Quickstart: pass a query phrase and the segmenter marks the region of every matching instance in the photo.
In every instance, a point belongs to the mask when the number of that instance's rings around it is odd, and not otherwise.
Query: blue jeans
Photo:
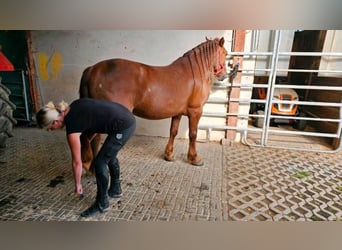
[[[136,127],[136,122],[128,128],[124,130],[115,132],[114,134],[108,134],[108,135],[103,144],[103,145],[95,158],[92,163],[95,171],[97,186],[97,193],[96,202],[100,204],[102,208],[103,207],[108,207],[108,198],[107,194],[109,181],[107,167],[108,166],[109,171],[111,178],[112,183],[119,180],[120,176],[120,169],[119,162],[117,158],[117,155],[119,151],[126,143],[133,134]]]

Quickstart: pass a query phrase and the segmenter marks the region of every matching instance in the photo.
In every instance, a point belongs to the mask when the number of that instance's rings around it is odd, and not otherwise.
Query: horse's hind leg
[[[201,166],[204,164],[200,157],[198,156],[196,148],[197,133],[198,127],[198,123],[201,116],[202,112],[194,111],[193,112],[189,112],[189,142],[188,159],[189,163],[193,164],[191,165]]]
[[[166,146],[164,155],[164,159],[168,161],[174,161],[174,150],[173,152],[174,146],[174,140],[177,134],[178,134],[178,130],[180,122],[182,115],[180,115],[172,117],[170,131],[170,136],[168,142]]]

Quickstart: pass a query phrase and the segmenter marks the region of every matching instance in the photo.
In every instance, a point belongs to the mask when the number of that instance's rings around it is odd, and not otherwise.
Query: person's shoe
[[[101,207],[101,205],[96,202],[94,204],[80,214],[81,217],[89,217],[94,216],[99,213],[104,213],[108,211],[109,211],[109,205],[105,207]]]
[[[112,198],[120,198],[122,195],[121,185],[121,181],[119,180],[112,182],[108,191],[108,196]]]

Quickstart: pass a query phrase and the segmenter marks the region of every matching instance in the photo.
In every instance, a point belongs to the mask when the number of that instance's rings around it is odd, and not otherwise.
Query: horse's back
[[[80,87],[80,97],[87,97],[106,100],[121,103],[131,110],[134,108],[136,100],[143,99],[142,95],[146,90],[149,80],[147,76],[150,66],[138,62],[117,58],[110,59],[99,62],[85,69],[82,75]]]
[[[185,67],[188,61],[183,62],[179,61],[166,66],[152,66],[124,59],[111,59],[99,62],[85,70],[82,77],[80,91],[87,94],[91,98],[106,100],[120,103],[132,111],[138,116],[147,119],[162,119],[181,114],[186,116],[189,105],[200,107],[202,103],[202,93],[194,99],[194,81],[191,68]],[[191,97],[191,103],[188,102]]]

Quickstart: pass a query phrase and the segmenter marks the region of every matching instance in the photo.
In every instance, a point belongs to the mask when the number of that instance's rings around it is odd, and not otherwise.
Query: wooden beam
[[[322,52],[323,47],[326,35],[326,30],[304,30],[306,31],[296,32],[295,34],[293,43],[292,48],[292,52]],[[319,68],[321,57],[317,56],[291,56],[289,66],[290,69],[303,69],[318,70]],[[305,85],[311,85],[312,79],[317,76],[317,73],[293,72],[288,72],[288,81],[290,84]],[[308,91],[303,90],[297,92],[303,101],[307,99]]]
[[[235,30],[235,35],[233,39],[233,46],[232,50],[235,52],[242,52],[244,51],[245,43],[246,31],[244,30]],[[238,113],[239,107],[239,103],[235,102],[229,102],[227,112],[230,113]],[[232,88],[230,92],[228,93],[229,97],[229,99],[232,98],[239,98],[240,96],[240,88]],[[234,141],[236,136],[236,130],[227,130],[226,133],[226,138],[231,141]],[[230,126],[237,126],[237,121],[238,121],[237,117],[228,116],[227,121],[227,125]],[[234,56],[233,59],[233,65],[234,65],[239,62],[240,66],[241,69],[243,65],[243,56]],[[242,73],[238,72],[232,83],[241,83],[241,79]]]
[[[31,33],[30,31],[26,31],[27,44],[28,52],[28,72],[29,84],[29,88],[33,106],[32,109],[33,112],[36,113],[38,112],[40,107],[39,106],[40,101],[39,94],[37,86],[36,77],[36,71],[33,54]]]

